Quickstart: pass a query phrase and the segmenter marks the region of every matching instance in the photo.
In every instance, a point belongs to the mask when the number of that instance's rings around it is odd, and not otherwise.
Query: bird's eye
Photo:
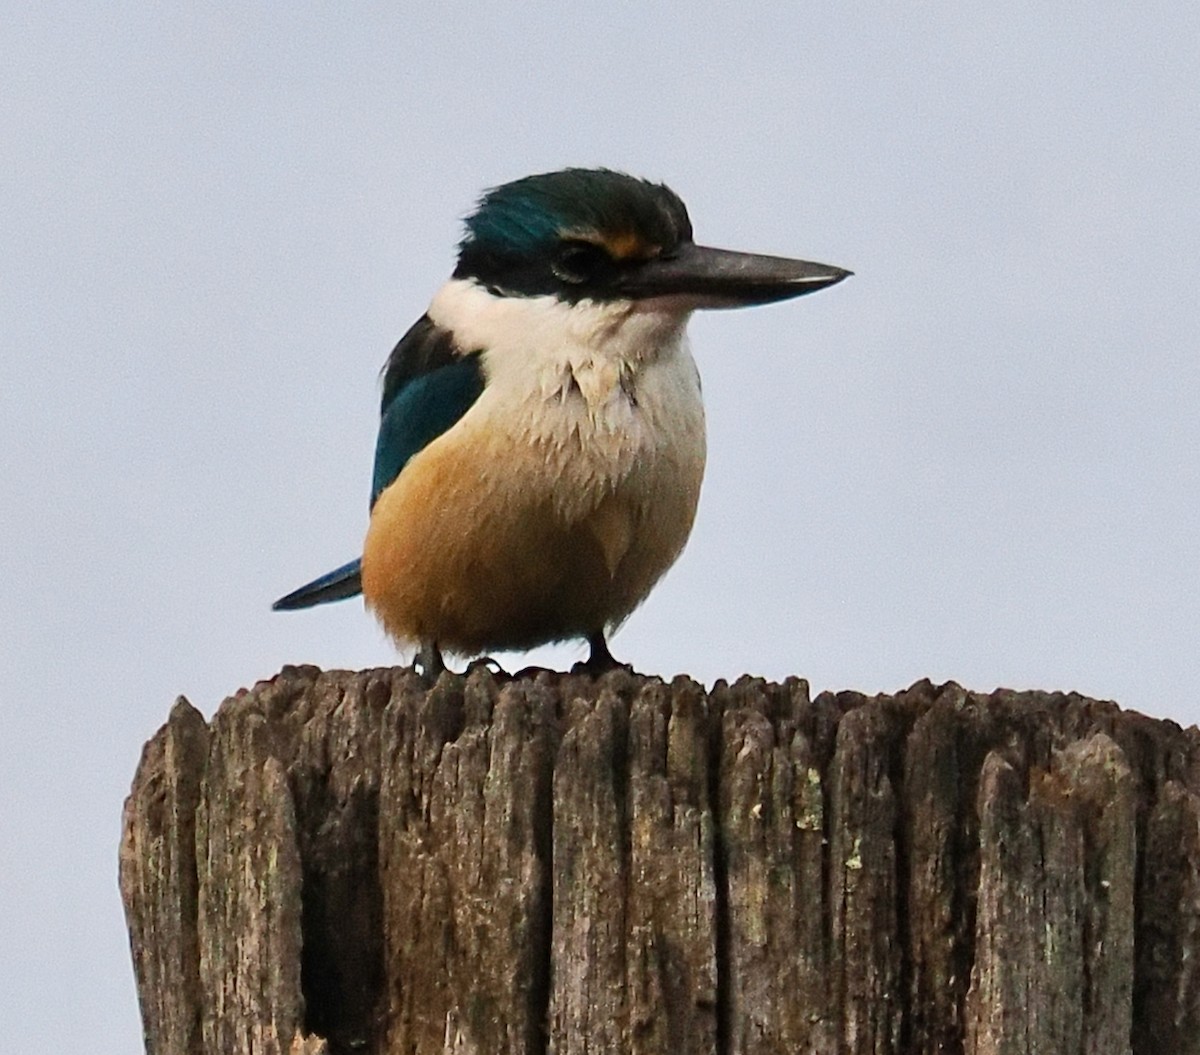
[[[551,265],[552,271],[561,281],[573,284],[582,284],[597,278],[612,267],[612,262],[603,248],[593,243],[584,241],[570,241],[562,243]]]

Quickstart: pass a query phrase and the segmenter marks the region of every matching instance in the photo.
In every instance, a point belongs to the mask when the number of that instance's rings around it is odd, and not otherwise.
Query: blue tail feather
[[[299,588],[274,602],[272,608],[277,611],[300,609],[352,597],[361,593],[361,559],[355,559]]]

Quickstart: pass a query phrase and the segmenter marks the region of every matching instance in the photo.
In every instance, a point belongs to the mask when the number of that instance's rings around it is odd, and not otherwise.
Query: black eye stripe
[[[604,248],[592,242],[580,240],[569,240],[562,243],[555,254],[550,268],[560,280],[573,284],[581,284],[612,272],[615,268],[615,263]]]

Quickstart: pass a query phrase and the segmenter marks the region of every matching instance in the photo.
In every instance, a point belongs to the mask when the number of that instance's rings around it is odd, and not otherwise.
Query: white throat
[[[613,360],[632,366],[674,353],[680,346],[692,306],[676,305],[663,300],[644,302],[630,300],[584,301],[571,305],[551,296],[498,296],[473,280],[451,279],[437,292],[427,312],[434,323],[452,332],[462,352],[484,350],[492,360],[513,356],[560,361],[564,355]]]
[[[504,444],[509,460],[525,449],[550,478],[564,482],[555,495],[564,503],[591,502],[626,479],[643,477],[657,486],[670,486],[671,476],[686,469],[698,481],[704,458],[704,419],[698,374],[684,333],[691,309],[664,302],[582,302],[573,306],[551,297],[500,297],[471,281],[451,280],[438,292],[427,311],[433,323],[450,331],[462,353],[480,351],[486,381],[484,393],[462,423]]]

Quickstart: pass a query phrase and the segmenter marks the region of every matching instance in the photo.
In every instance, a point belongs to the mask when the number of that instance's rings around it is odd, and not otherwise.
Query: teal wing
[[[483,391],[484,380],[479,353],[465,353],[455,345],[452,335],[423,315],[397,344],[384,367],[380,427],[376,447],[370,503],[372,508],[381,493],[395,480],[411,458],[460,419]],[[358,558],[285,595],[273,604],[274,610],[293,610],[356,596],[361,592],[361,562]]]
[[[423,316],[408,332],[393,351],[384,369],[381,422],[376,448],[371,498],[372,507],[383,491],[394,481],[411,458],[457,422],[478,398],[485,385],[479,353],[462,353],[455,344],[451,334]]]

